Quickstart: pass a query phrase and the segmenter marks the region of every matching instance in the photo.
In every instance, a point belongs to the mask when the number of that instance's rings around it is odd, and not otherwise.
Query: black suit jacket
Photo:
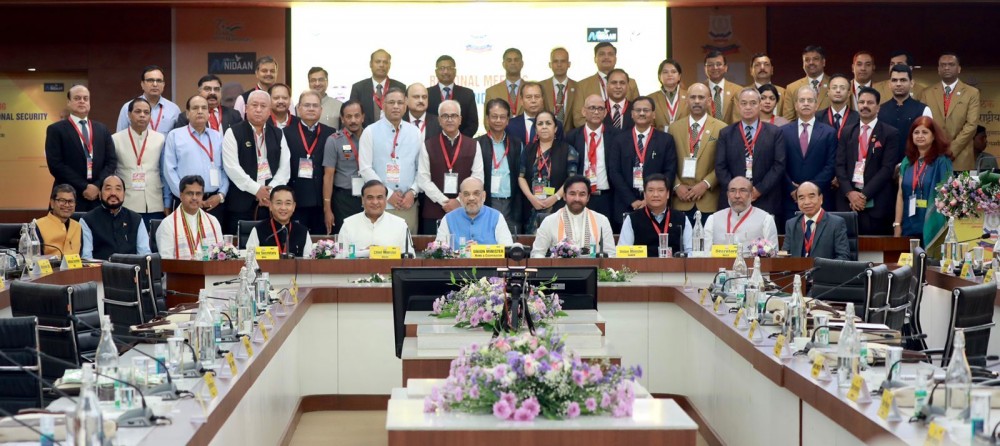
[[[237,111],[231,108],[222,106],[222,120],[220,128],[220,134],[224,135],[226,130],[243,121],[241,114]],[[182,111],[178,118],[175,128],[180,128],[189,124],[186,114]]]
[[[604,120],[604,126],[614,128],[617,130],[622,131],[629,129],[635,125],[631,115],[633,105],[632,101],[627,101],[626,108],[623,112],[623,121],[622,128],[618,129],[613,126],[613,104],[610,105]]]
[[[859,122],[860,116],[858,112],[848,108],[848,112],[846,122],[842,119],[842,129],[836,129],[840,134],[835,133],[835,137],[839,140],[843,135],[846,129]],[[833,120],[830,114],[830,108],[825,108],[817,113],[816,118],[818,122],[821,122],[833,127]]]
[[[69,184],[76,189],[76,211],[87,211],[99,205],[100,200],[84,200],[82,194],[88,185],[93,184],[99,188],[104,178],[114,173],[117,166],[117,160],[115,148],[110,132],[103,124],[91,120],[93,147],[92,179],[87,179],[87,157],[88,153],[72,123],[65,119],[48,126],[46,131],[45,152],[48,168],[54,179],[54,185]]]
[[[576,149],[580,158],[579,169],[582,174],[585,174],[586,161],[589,147],[589,135],[590,131],[585,124],[581,127],[576,128],[567,133],[564,141]],[[603,143],[605,148],[604,153],[605,154],[604,161],[606,168],[609,164],[609,159],[612,152],[612,146],[617,136],[621,132],[609,126],[605,125],[602,132]],[[614,185],[610,183],[609,177],[609,185],[612,191],[614,190]]]
[[[506,142],[510,145],[506,158],[506,162],[510,171],[511,209],[512,214],[511,219],[515,222],[521,222],[523,193],[520,189],[518,180],[520,171],[520,165],[521,153],[524,148],[524,143],[508,133]],[[486,195],[485,203],[488,207],[491,196],[492,175],[494,155],[493,142],[488,134],[481,136],[478,140],[483,162],[484,172],[484,188]],[[502,154],[495,154],[499,158]]]
[[[459,131],[466,136],[472,137],[476,134],[479,124],[478,107],[477,107],[475,94],[471,89],[457,85],[452,85],[452,99],[458,102],[461,108],[462,120]],[[442,91],[439,83],[428,88],[428,112],[432,113],[436,115],[440,104],[442,101]]]
[[[798,209],[795,201],[790,198],[795,184],[800,184],[806,181],[812,182],[818,186],[821,191],[829,190],[835,174],[835,165],[837,149],[836,132],[833,128],[818,120],[814,122],[815,127],[808,144],[806,156],[802,155],[799,140],[799,122],[798,119],[780,127],[784,140],[786,153],[786,176],[784,202],[784,217],[790,217]],[[824,203],[824,208],[833,209],[833,203]]]
[[[862,189],[857,189],[852,181],[855,165],[858,160],[859,144],[858,140],[861,130],[860,122],[849,128],[845,128],[838,147],[836,162],[836,173],[840,185],[837,200],[837,211],[851,211],[847,196],[849,192],[857,190],[873,201],[873,205],[863,211],[876,218],[881,218],[894,215],[895,209],[896,189],[892,180],[895,164],[900,149],[898,131],[888,124],[878,121],[870,133],[869,153],[866,159],[864,177],[865,181]]]
[[[523,113],[519,115],[511,118],[506,129],[507,134],[511,135],[522,141],[526,141],[526,144],[530,144],[528,136],[526,132],[525,117]],[[556,119],[556,132],[554,140],[559,141],[563,140],[564,135],[562,122]]]
[[[762,128],[755,144],[751,183],[762,195],[752,204],[774,215],[781,215],[782,202],[785,197],[784,191],[786,154],[783,136],[778,127],[761,121]],[[746,175],[745,147],[742,120],[724,128],[720,133],[716,148],[716,174],[721,191],[727,191],[729,182],[735,177]],[[719,198],[719,209],[728,208],[728,196],[723,192]]]
[[[614,190],[615,202],[615,218],[621,223],[621,213],[632,211],[631,203],[641,198],[640,190],[633,188],[633,169],[637,162],[637,155],[634,143],[632,131],[617,133],[609,151],[606,144],[606,157],[609,180]],[[652,128],[649,140],[644,142],[646,149],[645,157],[643,163],[643,175],[644,179],[655,173],[660,173],[666,176],[668,190],[672,188],[677,169],[677,155],[674,141],[671,135]]]
[[[845,220],[838,216],[824,212],[814,230],[813,245],[808,257],[844,260],[850,260],[850,251]],[[801,257],[804,240],[804,233],[802,225],[802,221],[805,217],[801,214],[786,221],[784,243],[781,249],[786,251],[793,257]]]
[[[437,114],[431,113],[430,109],[425,113],[425,117],[421,123],[423,126],[423,121],[426,121],[426,125],[424,134],[426,138],[434,137],[440,134],[442,132]],[[404,113],[403,120],[410,123],[410,113]]]
[[[374,99],[374,94],[373,79],[369,77],[355,83],[352,87],[350,95],[350,100],[356,100],[360,101],[365,117],[363,124],[365,128],[380,119],[381,111],[376,105]],[[407,88],[402,82],[389,78],[389,89],[397,88],[405,92]],[[388,90],[382,93],[387,94]]]

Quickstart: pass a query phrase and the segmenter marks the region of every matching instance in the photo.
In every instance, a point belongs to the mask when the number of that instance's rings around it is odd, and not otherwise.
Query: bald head
[[[592,94],[586,98],[582,107],[582,111],[588,126],[592,129],[597,129],[603,121],[607,113],[604,99],[600,95]]]
[[[688,88],[687,103],[689,113],[695,120],[699,120],[705,115],[709,98],[709,90],[707,86],[701,83],[695,83]]]
[[[484,182],[476,177],[469,176],[460,183],[460,194],[459,199],[467,214],[471,217],[478,215],[485,201]]]
[[[422,83],[414,83],[407,88],[406,95],[406,104],[410,114],[417,118],[423,118],[428,106],[428,90]]]
[[[816,184],[807,181],[800,184],[795,193],[797,204],[802,214],[811,219],[815,218],[822,208],[823,196],[819,188]]]

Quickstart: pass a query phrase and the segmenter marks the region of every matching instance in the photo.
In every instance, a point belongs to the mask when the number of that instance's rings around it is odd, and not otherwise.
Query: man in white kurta
[[[591,187],[590,182],[585,176],[575,175],[567,179],[564,184],[566,206],[545,218],[537,231],[531,254],[532,258],[543,258],[548,256],[552,247],[565,240],[582,250],[593,246],[613,257],[615,253],[615,242],[609,220],[603,215],[587,208]]]
[[[414,253],[412,239],[407,231],[408,227],[404,219],[395,215],[385,212],[388,189],[378,180],[370,180],[362,187],[362,203],[365,211],[353,215],[344,220],[341,227],[338,242],[346,248],[339,257],[348,257],[351,244],[355,245],[355,258],[369,258],[369,247],[374,246],[398,246],[402,252]]]
[[[163,259],[202,260],[195,255],[203,241],[206,247],[223,242],[223,233],[219,221],[213,216],[202,210],[201,206],[204,187],[204,181],[200,176],[192,175],[182,178],[179,184],[179,188],[181,195],[181,205],[162,221],[157,231],[156,236],[158,251]]]
[[[767,239],[777,250],[779,246],[774,217],[769,213],[751,205],[751,195],[753,188],[751,182],[744,177],[736,177],[728,184],[727,196],[730,204],[730,208],[719,210],[708,217],[705,223],[705,230],[706,250],[710,249],[711,245],[722,245],[727,244],[726,234],[731,233],[737,234],[734,241],[743,244],[759,238]]]

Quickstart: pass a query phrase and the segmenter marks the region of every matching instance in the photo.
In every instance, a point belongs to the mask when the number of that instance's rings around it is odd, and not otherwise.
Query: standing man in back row
[[[608,100],[607,87],[609,74],[616,68],[617,60],[617,48],[609,42],[601,42],[594,46],[594,61],[598,71],[593,75],[582,80],[578,81],[574,100],[574,104],[583,104],[588,96],[592,94],[598,94],[606,101]],[[635,81],[629,79],[626,98],[630,102],[639,96],[638,89]],[[572,123],[582,123],[586,121],[585,117],[580,107],[575,107]]]
[[[521,95],[521,88],[524,82],[521,76],[521,71],[523,67],[522,52],[516,48],[509,48],[503,52],[502,65],[505,71],[505,79],[487,88],[484,103],[488,103],[493,99],[505,99],[511,107],[511,116],[517,116],[523,111],[523,104],[519,99]]]
[[[309,88],[319,94],[322,99],[321,102],[323,108],[323,112],[320,118],[320,122],[334,129],[340,129],[340,110],[343,103],[339,100],[327,94],[328,83],[329,84],[327,71],[323,68],[318,66],[310,68],[308,75]]]
[[[78,195],[76,199],[76,212],[84,212],[99,206],[100,190],[97,185],[106,177],[114,173],[117,163],[115,147],[110,133],[104,125],[89,119],[89,114],[91,107],[89,89],[82,85],[73,85],[67,94],[67,108],[69,112],[68,118],[49,125],[46,130],[45,153],[48,169],[54,178],[54,185],[67,184],[73,186]]]
[[[394,88],[404,91],[406,87],[402,82],[389,79],[389,71],[391,67],[391,56],[385,49],[379,49],[370,54],[370,66],[372,77],[356,82],[352,87],[349,99],[359,101],[365,114],[364,126],[367,127],[382,118],[385,98],[389,91]]]
[[[139,84],[144,93],[139,96],[148,101],[151,107],[151,112],[149,126],[151,130],[165,136],[174,128],[181,112],[176,104],[162,96],[166,87],[164,75],[162,69],[154,64],[143,68]],[[122,131],[130,126],[129,107],[132,102],[128,100],[121,108],[117,124],[117,131]]]
[[[979,121],[980,105],[980,94],[979,90],[959,80],[958,76],[961,72],[960,58],[954,53],[945,53],[940,56],[938,63],[938,71],[941,81],[923,91],[920,101],[929,106],[933,114],[933,118],[944,130],[951,141],[950,150],[954,157],[954,171],[970,170],[975,168],[975,158],[972,142]]]
[[[428,89],[428,109],[436,112],[440,104],[446,100],[454,100],[459,103],[462,110],[462,121],[459,127],[460,132],[471,139],[476,134],[479,124],[478,111],[475,94],[471,89],[455,84],[456,70],[456,62],[450,55],[442,55],[436,60],[435,74],[439,82]]]
[[[249,94],[253,91],[258,90],[269,91],[272,86],[276,83],[278,65],[274,58],[270,56],[262,56],[257,61],[255,75],[257,79],[257,83],[253,88],[246,91],[236,98],[233,109],[239,112],[241,116],[245,116],[245,110]]]

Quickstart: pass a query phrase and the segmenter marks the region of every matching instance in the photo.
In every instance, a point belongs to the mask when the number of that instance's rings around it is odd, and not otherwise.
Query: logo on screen
[[[466,50],[470,52],[481,53],[488,52],[492,50],[492,46],[488,38],[488,34],[480,34],[476,35],[471,35],[469,41],[466,45]]]
[[[217,75],[222,74],[226,75],[235,74],[255,74],[255,67],[256,53],[252,52],[230,53],[208,53],[208,73]]]
[[[600,42],[618,42],[618,32],[617,28],[588,28],[587,35],[587,42],[593,43]]]

